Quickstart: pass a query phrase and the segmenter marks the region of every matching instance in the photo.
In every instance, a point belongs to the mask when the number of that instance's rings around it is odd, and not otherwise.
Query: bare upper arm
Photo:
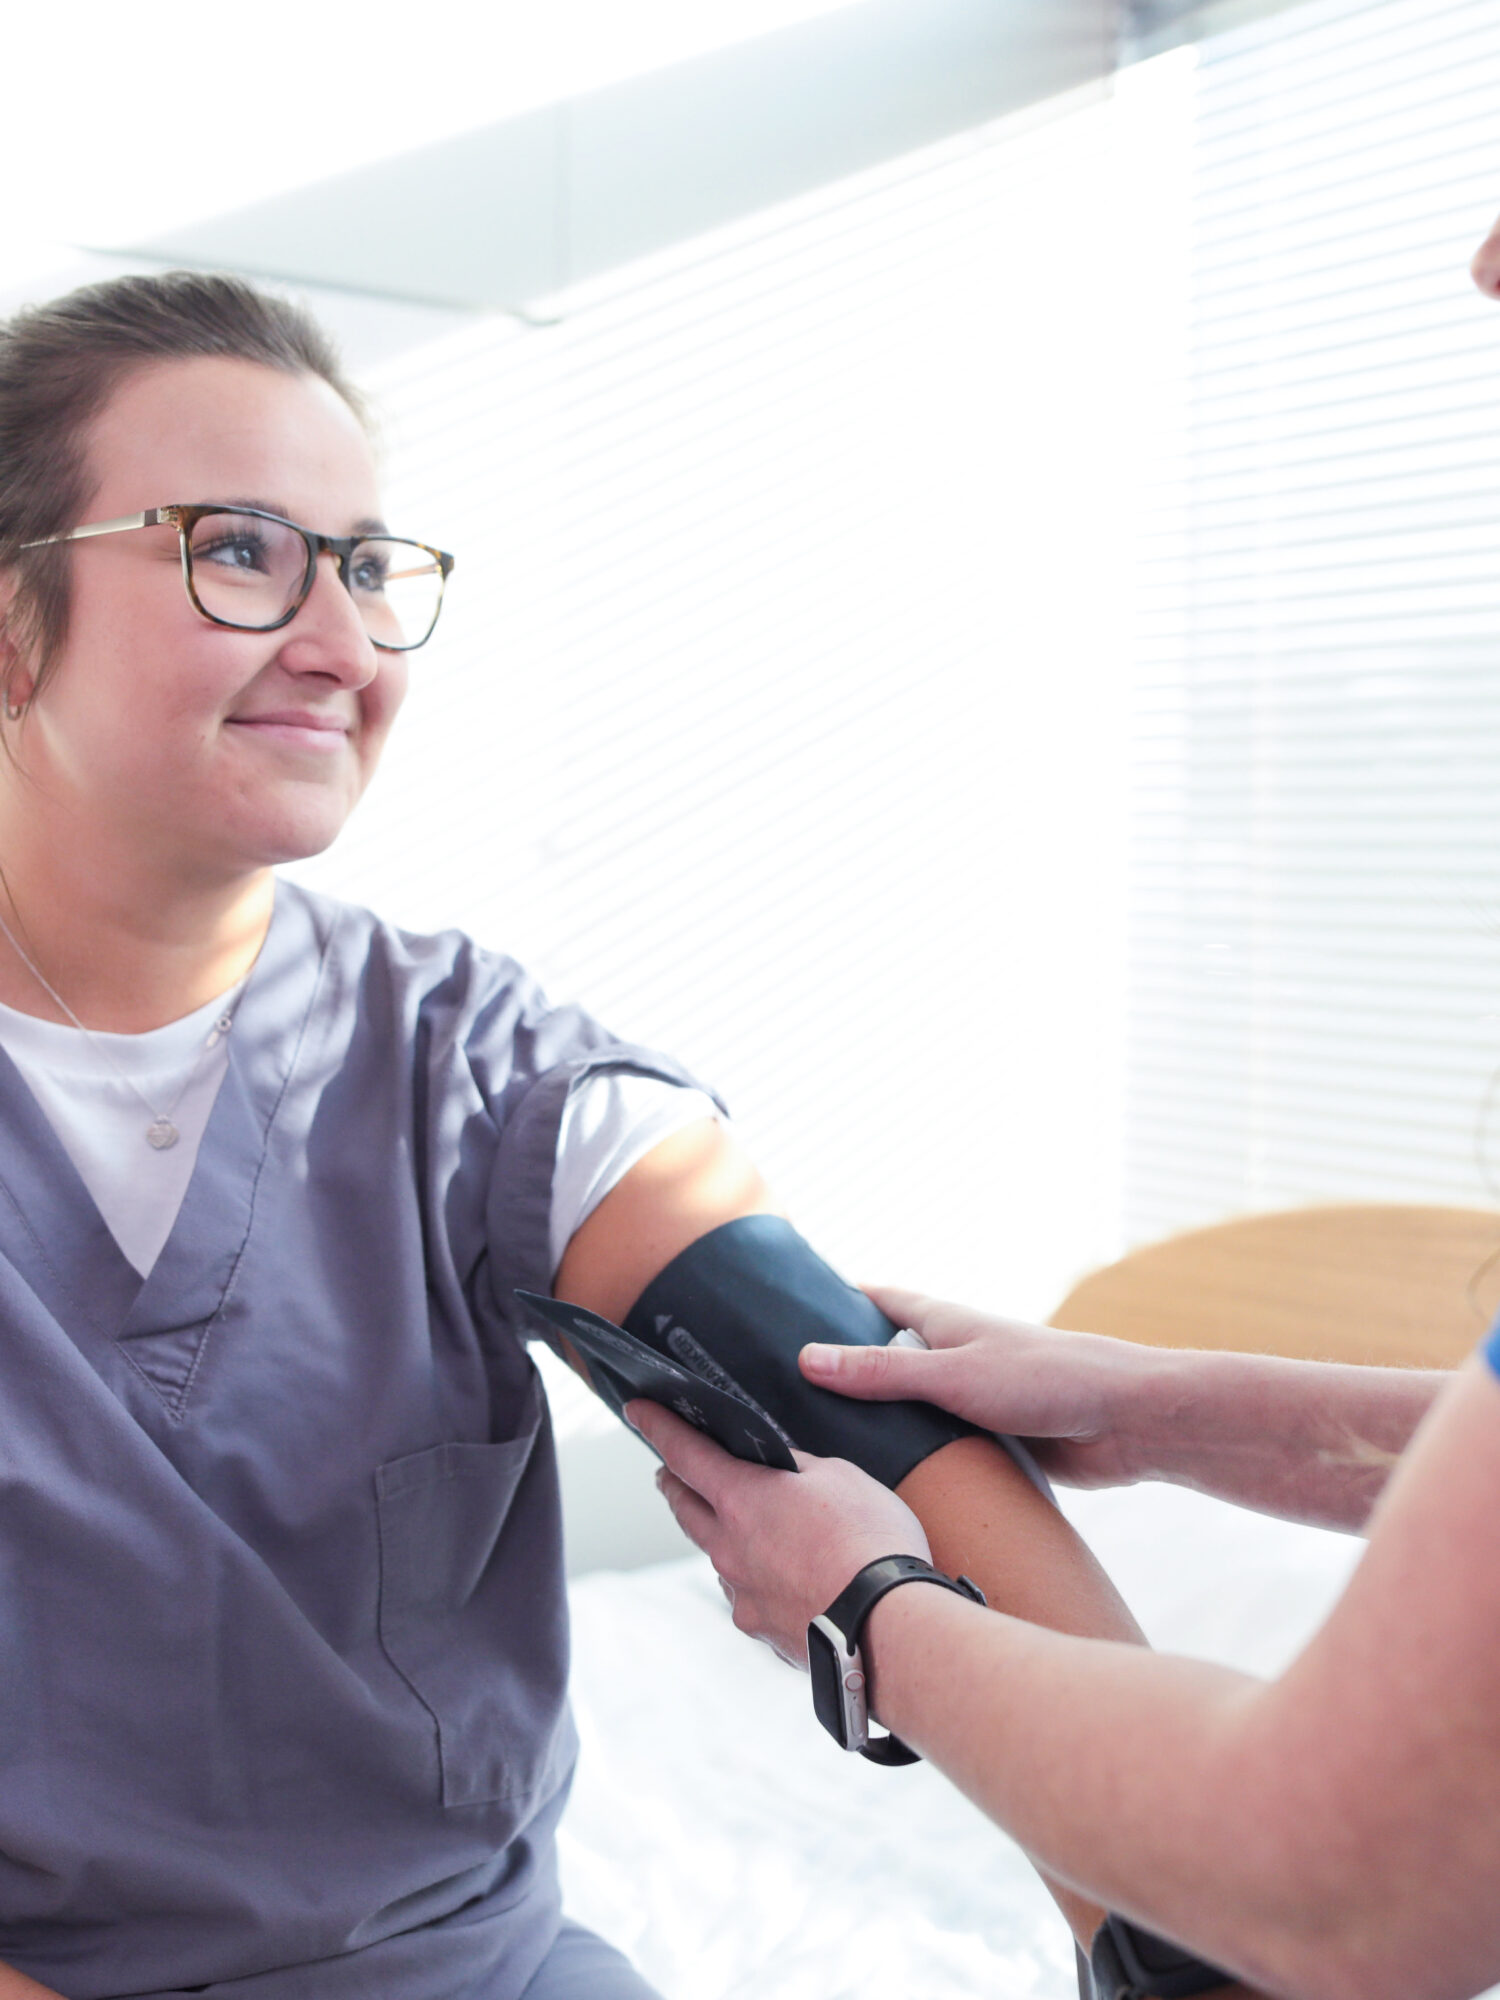
[[[1309,1923],[1341,1938],[1355,1965],[1367,1961],[1376,1991],[1470,1991],[1491,1984],[1500,1965],[1500,1909],[1492,1889],[1500,1869],[1500,1384],[1477,1358],[1456,1377],[1415,1439],[1372,1519],[1368,1548],[1344,1595],[1301,1656],[1258,1702],[1239,1753],[1236,1778],[1246,1797],[1245,1823],[1284,1848],[1290,1881]]]
[[[738,1138],[715,1119],[704,1119],[682,1128],[657,1145],[629,1170],[574,1233],[558,1269],[554,1294],[620,1323],[648,1284],[692,1242],[722,1224],[751,1213],[783,1213]]]

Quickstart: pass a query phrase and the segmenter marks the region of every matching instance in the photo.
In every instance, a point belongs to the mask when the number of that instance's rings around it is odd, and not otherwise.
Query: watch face
[[[850,1663],[840,1640],[831,1636],[824,1628],[825,1621],[820,1618],[808,1626],[807,1637],[810,1675],[815,1715],[824,1728],[832,1735],[842,1750],[851,1748],[844,1687],[845,1668]]]

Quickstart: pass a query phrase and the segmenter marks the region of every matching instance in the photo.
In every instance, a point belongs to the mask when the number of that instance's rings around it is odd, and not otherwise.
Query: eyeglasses
[[[371,641],[382,650],[407,652],[423,645],[435,627],[454,557],[429,545],[384,535],[339,537],[323,535],[259,508],[208,504],[162,506],[131,516],[80,526],[24,546],[34,548],[159,525],[173,526],[179,534],[184,582],[191,603],[207,620],[234,630],[271,631],[288,625],[306,601],[314,584],[318,557],[326,552],[336,557],[340,579],[352,597]]]

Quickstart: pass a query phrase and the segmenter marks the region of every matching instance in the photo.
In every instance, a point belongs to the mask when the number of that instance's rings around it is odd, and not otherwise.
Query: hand
[[[798,1363],[809,1381],[839,1393],[868,1400],[923,1399],[992,1431],[1024,1438],[1044,1470],[1064,1483],[1080,1486],[1126,1484],[1147,1475],[1133,1448],[1130,1427],[1131,1398],[1152,1364],[1150,1350],[1101,1336],[1058,1330],[993,1316],[895,1287],[867,1287],[873,1302],[899,1326],[911,1328],[931,1351],[903,1346],[870,1347],[811,1344],[802,1348]]]
[[[868,1562],[896,1553],[931,1559],[928,1543],[917,1517],[893,1494],[848,1462],[796,1452],[797,1474],[746,1464],[658,1404],[638,1399],[626,1405],[625,1415],[665,1462],[656,1479],[684,1533],[711,1557],[739,1630],[763,1640],[792,1665],[806,1666],[806,1629]]]

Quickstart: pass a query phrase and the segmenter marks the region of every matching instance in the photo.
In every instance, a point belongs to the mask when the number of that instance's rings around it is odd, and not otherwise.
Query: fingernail
[[[844,1367],[846,1350],[839,1345],[812,1343],[802,1348],[802,1356],[805,1364],[816,1373],[831,1374],[839,1372]]]

